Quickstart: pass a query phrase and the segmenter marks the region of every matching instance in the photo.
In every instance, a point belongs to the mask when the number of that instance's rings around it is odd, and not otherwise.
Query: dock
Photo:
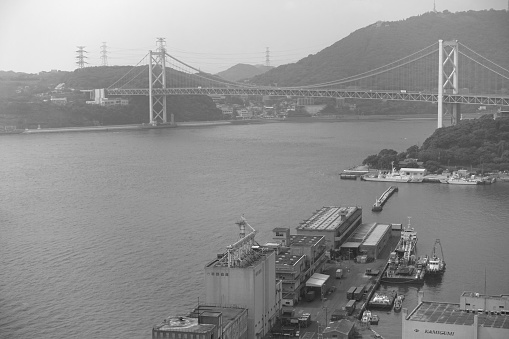
[[[390,186],[375,202],[371,210],[377,212],[382,211],[383,206],[392,195],[393,193],[398,191],[398,187],[396,186]]]

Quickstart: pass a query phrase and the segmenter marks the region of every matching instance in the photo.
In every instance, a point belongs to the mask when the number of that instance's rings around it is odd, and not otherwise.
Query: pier
[[[393,193],[398,191],[398,187],[396,186],[391,186],[379,197],[381,198],[376,199],[375,203],[372,208],[372,212],[373,211],[377,212],[382,211],[383,206],[386,202],[392,195]]]

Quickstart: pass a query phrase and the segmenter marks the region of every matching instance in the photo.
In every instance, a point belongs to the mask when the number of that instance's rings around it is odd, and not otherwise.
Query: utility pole
[[[76,63],[77,64],[79,68],[84,68],[84,65],[89,63],[84,60],[87,56],[83,54],[88,52],[84,50],[85,46],[77,46],[78,50],[76,52],[79,54],[75,57],[78,59]]]
[[[101,46],[101,62],[102,66],[108,66],[107,53],[107,49],[106,42],[103,42]]]
[[[266,58],[265,63],[268,68],[270,65],[270,56],[269,47],[266,47]]]

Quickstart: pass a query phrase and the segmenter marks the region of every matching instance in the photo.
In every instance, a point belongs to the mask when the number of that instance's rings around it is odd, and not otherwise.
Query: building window
[[[221,276],[224,276],[224,273],[221,273]]]
[[[225,276],[228,276],[230,274],[226,273],[225,272]]]

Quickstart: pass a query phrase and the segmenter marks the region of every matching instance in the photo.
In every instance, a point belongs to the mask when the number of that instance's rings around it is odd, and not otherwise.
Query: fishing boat
[[[426,275],[439,275],[444,273],[446,265],[443,254],[443,250],[440,241],[440,239],[436,239],[431,255],[427,262],[426,267]],[[438,254],[438,247],[440,251],[440,257]]]

